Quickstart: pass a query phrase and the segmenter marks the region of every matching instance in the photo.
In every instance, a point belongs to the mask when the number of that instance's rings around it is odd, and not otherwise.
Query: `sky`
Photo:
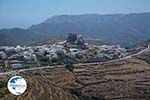
[[[0,29],[5,28],[13,28],[15,27],[24,28],[24,29],[29,27],[32,25],[38,24],[50,17],[57,15],[67,14],[69,15],[88,14],[108,14],[127,13],[135,13],[150,12],[150,0],[0,0]]]

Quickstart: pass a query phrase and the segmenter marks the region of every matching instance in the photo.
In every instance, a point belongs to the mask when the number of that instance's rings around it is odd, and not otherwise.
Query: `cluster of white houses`
[[[37,46],[23,47],[19,46],[15,47],[7,47],[9,46],[0,47],[0,60],[3,61],[7,61],[11,62],[12,61],[16,61],[16,63],[13,62],[11,65],[12,68],[16,69],[17,67],[19,68],[21,67],[21,63],[19,63],[19,61],[24,62],[38,62],[38,58],[39,56],[42,57],[44,56],[51,60],[55,58],[56,60],[59,57],[58,54],[59,53],[72,57],[75,57],[75,53],[76,55],[79,51],[79,50],[75,48],[71,48],[66,50],[66,49],[63,45],[59,45],[53,44],[55,45],[49,45]]]
[[[126,56],[126,50],[117,45],[118,46],[112,46],[104,45],[100,46],[94,45],[89,45],[86,43],[80,43],[84,41],[82,39],[80,36],[79,42],[75,42],[81,45],[79,45],[79,46],[75,44],[70,44],[65,41],[61,42],[51,45],[34,46],[30,46],[26,47],[27,46],[22,47],[20,46],[12,47],[6,46],[0,47],[0,61],[4,61],[5,63],[5,67],[7,67],[11,66],[13,70],[14,69],[15,69],[23,67],[22,63],[31,63],[33,62],[39,64],[39,62],[38,58],[41,57],[45,57],[49,59],[50,60],[55,59],[59,59],[59,54],[63,54],[64,55],[70,59],[76,59],[76,58],[78,54],[81,56],[88,56],[86,57],[81,57],[79,60],[81,59],[88,58],[89,54],[89,52],[93,52],[92,57],[92,58],[97,60],[98,61],[103,61],[104,59],[111,60],[109,59],[120,58]],[[91,48],[96,50],[96,52],[90,51]],[[8,62],[12,62],[10,61],[14,62],[9,65],[8,66]],[[85,47],[86,45],[86,48],[82,48],[80,47]],[[7,63],[5,62],[8,61]],[[67,43],[67,46],[66,45]],[[69,47],[68,45],[69,44]]]

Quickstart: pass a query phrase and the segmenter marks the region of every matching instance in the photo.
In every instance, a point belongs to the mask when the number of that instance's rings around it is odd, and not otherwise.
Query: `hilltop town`
[[[0,49],[0,72],[5,72],[13,70],[21,69],[25,69],[35,67],[45,66],[56,65],[60,65],[74,63],[80,63],[95,62],[99,62],[113,60],[122,58],[128,55],[127,51],[126,49],[121,47],[118,45],[91,45],[85,42],[83,36],[71,33],[66,37],[67,38],[63,41],[52,44],[50,44],[35,46],[26,46],[22,47],[18,45],[19,46],[14,47],[6,46],[1,46]]]
[[[23,46],[25,47],[18,46],[14,47],[4,46],[0,48],[0,57],[1,61],[0,70],[0,98],[3,100],[10,100],[14,99],[23,100],[35,99],[40,100],[42,99],[49,100],[49,98],[52,100],[103,100],[121,99],[129,100],[127,99],[136,100],[144,100],[150,97],[150,89],[149,85],[150,77],[149,79],[150,71],[150,47],[148,42],[144,45],[136,46],[132,48],[124,48],[118,45],[97,45],[86,43],[84,38],[80,35],[74,34],[69,34],[65,40],[51,44],[46,44],[34,46]],[[19,75],[25,78],[28,84],[28,88],[26,92],[21,96],[15,96],[11,94],[8,90],[6,85],[9,78],[15,75]]]

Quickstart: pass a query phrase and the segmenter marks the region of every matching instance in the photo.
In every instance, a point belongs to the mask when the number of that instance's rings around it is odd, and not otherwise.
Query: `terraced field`
[[[4,87],[0,87],[0,100],[150,100],[150,65],[147,60],[141,59],[138,58],[140,57],[133,57],[135,58],[119,61],[111,62],[97,63],[79,64],[75,65],[75,67],[74,72],[70,72],[65,68],[64,67],[60,68],[51,68],[39,69],[37,70],[24,72],[14,73],[1,77],[0,78],[0,82],[6,84],[8,78],[14,75],[20,75],[25,78],[28,84],[27,90],[26,91],[23,95],[19,96],[15,96],[9,93],[5,86]]]
[[[67,88],[74,88],[79,86],[76,82],[75,84],[75,80],[71,72],[70,72],[64,68],[56,68],[52,69],[47,69],[31,71],[23,73],[15,73],[11,75],[6,76],[5,78],[1,78],[1,82],[2,80],[4,81],[8,80],[8,77],[15,75],[20,75],[25,78],[28,84],[28,86],[26,92],[21,96],[15,96],[7,92],[8,94],[5,95],[2,100],[75,100],[78,98],[74,95],[73,95],[67,91]],[[3,91],[0,90],[2,92],[3,92],[7,91],[6,87]]]
[[[104,63],[87,66],[76,66],[75,73],[75,75],[79,81],[83,84],[83,86],[80,90],[83,95],[91,96],[96,97],[102,97],[108,100],[116,99],[123,100],[144,100],[147,98],[149,98],[150,100],[150,65],[143,61],[135,59],[130,59],[122,61],[110,63]]]

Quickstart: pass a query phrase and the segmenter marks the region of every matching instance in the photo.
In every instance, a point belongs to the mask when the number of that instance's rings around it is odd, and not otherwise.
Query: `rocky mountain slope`
[[[56,16],[52,17],[37,25],[33,25],[27,29],[34,32],[35,32],[47,34],[51,36],[64,35],[68,34],[69,33],[78,33],[83,35],[87,37],[100,39],[105,42],[110,42],[116,44],[128,45],[132,45],[136,43],[140,42],[147,39],[149,36],[150,38],[150,30],[149,25],[150,27],[150,21],[147,19],[150,17],[150,13],[135,13],[131,14],[121,14],[103,15],[95,14],[75,15],[66,15]]]
[[[35,41],[44,40],[51,37],[64,36],[65,36],[69,33],[74,33],[81,34],[85,37],[90,38],[99,39],[103,42],[107,43],[120,44],[124,46],[130,46],[146,40],[150,38],[150,30],[149,25],[150,27],[150,21],[148,20],[150,17],[150,13],[134,13],[130,14],[108,14],[104,15],[94,14],[72,15],[65,15],[55,16],[48,19],[41,23],[36,25],[32,25],[32,26],[26,29],[20,29],[16,28],[12,29],[4,29],[0,30],[0,36],[1,40],[0,41],[0,45],[8,45],[25,44],[29,41],[33,42],[35,39]]]
[[[28,44],[44,39],[44,38],[46,39],[44,35],[38,34],[35,33],[24,29],[18,28],[14,28],[10,29],[1,29],[0,32],[0,45],[5,46],[9,46],[24,45]]]

